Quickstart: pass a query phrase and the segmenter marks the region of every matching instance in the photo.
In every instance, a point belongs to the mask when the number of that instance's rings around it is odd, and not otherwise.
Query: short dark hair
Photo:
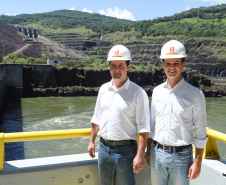
[[[128,67],[130,64],[130,60],[127,60],[126,63]]]
[[[125,61],[127,66],[131,65],[130,64],[130,60],[127,60]],[[109,66],[111,63],[111,61],[109,61]]]
[[[185,62],[185,58],[181,58],[182,64]],[[163,64],[165,61],[165,59],[162,59]]]

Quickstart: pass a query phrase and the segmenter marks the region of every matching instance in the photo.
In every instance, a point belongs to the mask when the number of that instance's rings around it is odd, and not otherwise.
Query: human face
[[[121,81],[123,81],[121,82],[126,81],[127,77],[127,73],[129,70],[129,66],[126,65],[126,61],[111,61],[110,64],[110,73],[112,77],[113,80]]]
[[[181,73],[183,69],[185,66],[185,62],[182,63],[182,62],[181,58],[172,58],[168,59],[164,59],[166,60],[163,62],[162,61],[162,65],[168,80],[173,80],[175,82],[179,82],[181,79]]]

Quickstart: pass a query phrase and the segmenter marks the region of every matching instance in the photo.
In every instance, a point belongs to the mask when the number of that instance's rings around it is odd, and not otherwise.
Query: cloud
[[[8,16],[16,16],[18,14],[14,14],[8,13],[4,15]]]
[[[135,19],[132,13],[127,10],[123,9],[125,10],[120,10],[119,8],[115,7],[113,8],[115,9],[109,8],[105,11],[106,10],[98,10],[98,12],[102,15],[104,15],[114,17],[121,19],[126,19],[135,21]]]
[[[92,11],[87,9],[88,8],[83,8],[83,10],[81,11],[89,13],[94,13]]]
[[[212,4],[222,4],[226,3],[226,0],[201,0],[201,1],[206,2],[210,2]],[[194,0],[196,1],[198,0]],[[200,0],[199,0],[199,1],[200,1]]]
[[[189,6],[186,6],[185,9],[185,11],[187,11],[191,9]]]
[[[74,9],[76,8],[72,7],[68,10],[76,10]]]
[[[98,10],[99,14],[103,15],[107,15],[106,14],[105,10]]]

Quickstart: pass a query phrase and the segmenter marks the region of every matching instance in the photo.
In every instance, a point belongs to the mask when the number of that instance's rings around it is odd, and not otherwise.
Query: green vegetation
[[[79,61],[75,61],[71,60],[66,61],[61,64],[54,64],[54,65],[59,67],[61,66],[65,66],[71,68],[88,69],[101,70],[105,69],[109,69],[109,65],[107,61],[106,63],[106,60],[96,59],[93,58],[89,59],[83,59]]]
[[[30,64],[28,65],[37,64],[46,64],[47,62],[47,57],[45,56],[41,58],[36,58],[30,57],[26,59],[24,58],[18,58],[16,54],[14,54],[10,53],[9,55],[8,53],[8,58],[2,61],[4,62],[1,63],[6,64],[23,64],[27,65]]]
[[[176,39],[188,45],[189,55],[191,52],[192,59],[195,58],[194,63],[200,64],[213,61],[217,64],[226,62],[225,58],[226,49],[225,45],[226,39],[226,4],[222,5],[192,9],[172,16],[159,18],[151,20],[139,21],[132,21],[119,19],[96,14],[92,14],[78,11],[62,10],[39,14],[25,14],[14,16],[0,16],[0,21],[16,26],[32,27],[40,30],[41,34],[52,40],[69,47],[74,50],[89,55],[91,59],[76,61],[67,61],[60,65],[89,69],[108,69],[108,63],[104,60],[111,45],[116,44],[123,44],[131,49],[135,57],[130,67],[131,70],[161,70],[161,68],[154,66],[159,64],[158,58],[162,45],[169,39]],[[30,64],[39,62],[46,63],[45,57],[38,59],[20,59],[12,55],[3,62],[12,63],[19,63]],[[51,49],[43,47],[46,53],[55,53]],[[26,42],[33,42],[28,39],[24,38]],[[100,41],[100,35],[102,35],[103,41]],[[189,62],[194,62],[190,60]]]
[[[70,60],[66,61],[61,64],[53,64],[57,67],[63,66],[71,68],[75,68],[91,70],[93,69],[96,70],[103,70],[108,69],[109,71],[109,62],[108,62],[105,60],[90,58],[92,59],[84,59],[80,61],[76,61]],[[158,67],[154,65],[150,64],[146,65],[138,65],[130,64],[130,71],[150,71],[163,70],[163,68],[162,67]]]
[[[226,30],[225,23],[219,19],[215,21],[211,20],[203,20],[199,18],[192,18],[196,20],[195,21],[190,19],[167,22],[153,23],[136,23],[140,25],[136,25],[135,30],[137,30],[140,34],[137,35],[138,38],[146,35],[147,36],[154,36],[152,37],[161,36],[168,36],[166,35],[178,36],[183,35],[189,37],[226,37]]]
[[[42,30],[42,33],[44,33],[44,35],[48,33],[49,35],[49,33],[54,34],[66,34],[75,33],[82,34],[91,35],[95,35],[96,33],[91,30],[93,29],[84,28],[86,27],[83,26],[74,28],[67,29],[63,29],[61,28],[55,29],[42,27],[38,28]],[[30,27],[34,27],[35,26],[29,25]]]
[[[95,47],[87,48],[87,49],[85,53],[85,54],[94,55],[103,55],[106,53],[104,51],[99,48],[98,48],[94,46]]]
[[[226,4],[221,5],[209,7],[192,9],[172,16],[154,19],[155,20],[143,21],[138,22],[134,25],[134,29],[139,33],[136,37],[140,38],[143,36],[154,36],[152,37],[161,36],[168,36],[166,35],[177,36],[182,35],[190,37],[226,37]]]
[[[71,68],[75,68],[91,70],[93,69],[96,70],[102,70],[109,69],[109,62],[103,59],[96,59],[92,57],[91,59],[73,60],[68,60],[60,64],[52,64],[57,67],[63,66]],[[5,59],[3,63],[8,64],[22,64],[26,65],[39,64],[46,64],[46,60],[47,60],[46,56],[42,58],[36,58],[30,57],[26,59],[17,57],[16,54],[8,54],[8,59]],[[137,65],[131,64],[130,67],[130,71],[150,71],[163,70],[162,67],[158,67],[154,65],[150,64],[146,65],[140,64],[142,65]]]
[[[23,14],[15,16],[0,15],[0,21],[13,25],[19,26],[32,27],[38,29],[42,32],[61,33],[71,33],[75,32],[80,33],[85,33],[89,35],[103,35],[109,33],[122,32],[124,33],[132,31],[136,31],[136,38],[139,39],[145,36],[150,36],[154,37],[171,35],[172,36],[177,36],[181,35],[191,37],[226,37],[226,4],[208,7],[194,8],[171,16],[154,19],[153,20],[137,21],[124,20],[93,13],[94,14],[77,11],[67,10],[60,10],[46,13],[32,14]]]
[[[129,31],[131,26],[136,23],[128,20],[119,19],[111,17],[104,16],[96,13],[92,14],[73,10],[59,10],[54,12],[35,14],[23,14],[15,16],[11,16],[1,15],[0,17],[0,21],[13,25],[18,25],[27,27],[29,26],[38,29],[44,29],[49,28],[54,30],[63,29],[72,29],[74,28],[85,27],[86,29],[90,29],[94,32],[100,35],[102,34],[111,33],[117,31]]]

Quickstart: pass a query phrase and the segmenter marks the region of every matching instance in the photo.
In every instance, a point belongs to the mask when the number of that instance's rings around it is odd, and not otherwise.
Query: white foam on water
[[[29,131],[39,131],[54,130],[73,129],[85,128],[89,128],[91,127],[90,120],[90,112],[85,112],[81,113],[72,115],[63,116],[50,118],[48,119],[37,121],[35,121],[32,123],[23,124],[23,130],[28,132]]]

